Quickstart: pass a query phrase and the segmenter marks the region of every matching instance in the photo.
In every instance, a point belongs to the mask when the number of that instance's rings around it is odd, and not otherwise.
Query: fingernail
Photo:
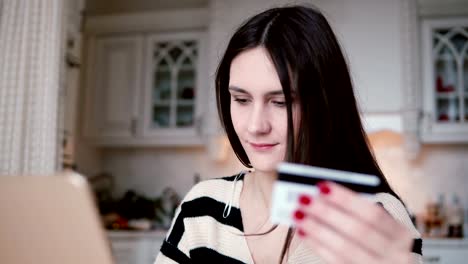
[[[310,196],[306,195],[300,195],[299,199],[299,203],[303,205],[307,205],[311,204],[312,200],[312,198]]]
[[[300,210],[296,210],[294,213],[294,218],[297,220],[302,220],[305,216],[305,214]]]
[[[301,229],[298,229],[297,232],[299,236],[303,237],[307,234]]]
[[[317,184],[321,194],[325,195],[329,194],[331,190],[330,189],[330,188],[326,182],[321,182]]]

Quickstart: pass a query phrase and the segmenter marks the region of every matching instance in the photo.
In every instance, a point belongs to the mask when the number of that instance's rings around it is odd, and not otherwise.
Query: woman
[[[388,263],[421,263],[421,241],[403,205],[388,184],[369,150],[357,108],[347,64],[333,31],[321,13],[315,9],[301,6],[269,9],[249,19],[234,34],[220,63],[216,77],[217,102],[220,118],[234,151],[241,162],[251,170],[229,177],[204,181],[193,187],[179,207],[156,263]],[[280,161],[285,161],[376,175],[385,183],[373,203],[341,186],[329,182],[320,184],[321,194],[315,197],[303,196],[298,200],[297,209],[293,215],[296,227],[274,226],[269,221],[269,208],[276,167]]]

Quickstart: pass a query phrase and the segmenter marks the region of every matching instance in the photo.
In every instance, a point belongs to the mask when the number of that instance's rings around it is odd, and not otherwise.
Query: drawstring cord
[[[231,211],[232,203],[234,199],[234,198],[236,183],[241,176],[245,174],[245,171],[241,171],[235,178],[232,186],[231,193],[231,197],[228,202],[227,202],[223,211],[223,218],[227,218],[229,215]]]

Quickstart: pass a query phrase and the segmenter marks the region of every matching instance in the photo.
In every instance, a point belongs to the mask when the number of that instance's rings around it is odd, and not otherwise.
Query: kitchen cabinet
[[[99,142],[116,142],[128,140],[136,136],[136,121],[138,117],[138,91],[141,86],[141,79],[139,76],[141,72],[143,41],[141,36],[106,36],[93,38],[89,40],[89,45],[87,66],[88,70],[87,104],[86,108],[87,112],[85,121],[87,136]]]
[[[189,24],[188,17],[199,18],[206,15],[204,10],[193,10],[156,12],[152,13],[90,18],[86,27],[87,44],[85,114],[85,137],[97,146],[116,147],[201,146],[203,122],[202,115],[205,111],[205,101],[209,77],[206,68],[206,30],[199,23],[206,23],[205,18]]]
[[[423,246],[423,255],[424,263],[451,264],[464,264],[468,258],[468,239],[424,239]]]
[[[163,242],[165,237],[165,231],[138,232],[132,231],[108,231],[108,236],[111,246],[113,256],[116,264],[153,264]]]
[[[468,19],[464,18],[457,19],[453,18],[443,18],[439,19],[424,19],[422,25],[423,63],[423,98],[424,102],[423,107],[424,111],[422,122],[421,137],[423,142],[438,143],[451,143],[468,142]]]

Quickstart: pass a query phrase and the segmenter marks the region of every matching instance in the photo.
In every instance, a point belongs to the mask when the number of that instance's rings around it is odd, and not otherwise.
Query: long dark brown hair
[[[234,151],[241,162],[247,167],[252,167],[248,157],[233,127],[230,110],[230,94],[228,90],[231,64],[234,58],[244,51],[257,47],[263,47],[270,56],[279,77],[285,98],[288,118],[288,131],[286,161],[322,167],[376,175],[383,182],[380,192],[386,192],[398,197],[388,184],[369,147],[366,135],[363,129],[346,60],[336,37],[327,20],[320,11],[313,7],[301,6],[288,6],[267,10],[252,17],[239,27],[233,35],[221,60],[216,75],[216,92],[219,117]],[[298,132],[295,137],[292,114],[292,91],[294,91],[300,107],[300,119]],[[289,245],[292,233],[290,228],[285,245],[285,250]],[[281,258],[285,257],[284,249]]]

